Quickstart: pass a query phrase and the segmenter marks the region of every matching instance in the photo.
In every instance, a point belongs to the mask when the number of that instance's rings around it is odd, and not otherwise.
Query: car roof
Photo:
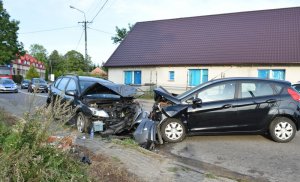
[[[196,92],[200,89],[207,86],[212,84],[219,83],[226,81],[263,81],[275,83],[280,84],[291,85],[291,83],[287,81],[282,80],[268,79],[253,77],[229,77],[227,78],[213,79],[209,81],[199,85],[177,96],[178,99],[183,100],[187,97],[188,97],[195,92]]]
[[[93,77],[87,76],[81,76],[69,75],[65,75],[61,77],[66,77],[78,79],[84,81],[100,82],[112,83],[114,83],[110,81],[105,79]]]

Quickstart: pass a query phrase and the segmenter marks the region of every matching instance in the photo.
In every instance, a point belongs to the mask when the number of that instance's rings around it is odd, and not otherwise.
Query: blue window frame
[[[141,71],[124,71],[124,84],[139,84],[140,86],[141,82]]]
[[[272,78],[275,79],[281,80],[285,80],[285,70],[272,70]]]
[[[270,70],[258,70],[258,77],[261,78],[269,78],[270,76]]]
[[[260,78],[275,79],[281,80],[285,80],[285,70],[278,69],[274,70],[276,69],[272,70],[268,69],[260,69],[262,70],[258,70],[258,77]]]
[[[208,81],[208,70],[206,69],[189,69],[189,86],[196,86],[200,84]]]
[[[174,77],[175,75],[174,71],[169,71],[169,81],[174,81]]]

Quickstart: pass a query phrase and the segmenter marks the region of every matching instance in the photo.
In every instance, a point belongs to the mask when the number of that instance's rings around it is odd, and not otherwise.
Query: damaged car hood
[[[131,98],[135,97],[137,93],[137,89],[131,86],[119,84],[116,84],[112,82],[100,82],[100,81],[93,84],[84,90],[81,94],[81,96],[89,95],[93,95],[93,97],[98,97],[96,96],[105,97],[111,97],[112,95],[116,95],[120,97],[126,97]],[[115,97],[116,99],[116,96],[112,96]]]
[[[159,87],[155,89],[154,88],[155,95],[155,99],[160,96],[175,104],[180,104],[180,100],[178,99],[170,93],[165,89],[163,87]]]

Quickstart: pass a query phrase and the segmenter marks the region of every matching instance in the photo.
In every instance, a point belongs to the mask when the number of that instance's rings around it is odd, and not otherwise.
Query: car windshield
[[[38,84],[43,83],[41,84],[46,84],[46,82],[44,80],[40,79],[34,79],[33,82],[34,84]]]
[[[2,79],[4,80],[0,80],[0,83],[3,84],[14,84],[14,82],[12,80],[8,79]]]
[[[24,80],[21,82],[25,83],[29,83],[29,80]]]
[[[178,95],[176,98],[180,100],[187,97],[188,96],[200,88],[210,83],[212,81],[207,81],[209,82],[206,82],[194,87],[191,89],[183,93]]]

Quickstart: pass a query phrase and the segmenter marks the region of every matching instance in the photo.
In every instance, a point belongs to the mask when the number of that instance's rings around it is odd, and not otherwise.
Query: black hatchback
[[[295,89],[291,87],[291,83],[286,81],[272,80],[253,78],[224,78],[210,81],[202,84],[182,94],[175,96],[161,87],[154,90],[155,94],[155,102],[151,115],[152,122],[156,123],[157,127],[158,136],[166,142],[177,142],[183,140],[187,134],[243,134],[248,133],[269,134],[274,141],[279,142],[288,142],[292,140],[299,129],[300,121],[300,95]],[[140,127],[141,133],[144,128]]]

